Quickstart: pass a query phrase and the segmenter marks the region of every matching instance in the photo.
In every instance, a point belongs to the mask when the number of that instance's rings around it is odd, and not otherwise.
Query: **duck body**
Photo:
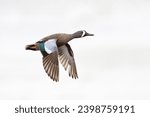
[[[72,34],[58,33],[56,34],[55,34],[45,37],[42,39],[40,40],[44,42],[45,42],[52,39],[56,39],[57,40],[56,43],[58,47],[64,45],[74,38]]]
[[[90,34],[85,31],[78,31],[72,34],[59,33],[53,34],[43,38],[39,41],[34,44],[31,44],[26,46],[26,50],[31,50],[35,51],[40,50],[43,56],[43,65],[46,72],[51,79],[55,81],[59,81],[59,70],[58,59],[66,70],[68,69],[69,75],[70,76],[75,79],[78,78],[76,66],[74,58],[74,55],[72,50],[68,42],[75,38],[80,38],[86,36],[93,36],[93,34]]]

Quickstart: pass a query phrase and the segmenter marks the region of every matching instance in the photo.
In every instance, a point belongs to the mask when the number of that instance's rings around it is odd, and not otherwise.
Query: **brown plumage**
[[[78,31],[72,34],[59,33],[55,34],[45,37],[39,41],[34,44],[28,45],[26,46],[26,50],[32,50],[37,51],[35,50],[40,50],[43,56],[43,66],[45,70],[45,71],[51,79],[55,81],[59,81],[59,64],[58,60],[60,60],[60,61],[63,66],[65,70],[68,70],[69,74],[72,78],[78,78],[78,76],[73,52],[69,44],[67,43],[71,40],[75,38],[79,38],[87,36],[93,36],[93,34],[90,34],[83,30],[84,31]]]

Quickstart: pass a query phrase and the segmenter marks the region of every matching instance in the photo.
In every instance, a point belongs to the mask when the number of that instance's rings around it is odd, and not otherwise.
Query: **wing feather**
[[[66,71],[68,68],[69,76],[71,76],[72,78],[76,78],[74,79],[78,78],[78,76],[75,62],[73,52],[69,44],[65,44],[67,45],[60,46],[58,49],[59,57],[59,59],[61,63],[65,69]]]
[[[56,43],[56,40],[54,39],[50,39],[52,40],[48,40],[43,43],[45,44],[41,44],[40,49],[43,56],[43,65],[44,69],[47,74],[52,80],[57,81],[59,80],[59,71],[58,56],[58,51]]]
[[[48,75],[48,77],[49,75],[51,79],[55,81],[59,81],[59,74],[58,76],[59,72],[59,68],[58,59],[58,55],[56,51],[52,53],[47,55],[48,56],[43,57],[43,66],[45,70],[45,71]]]

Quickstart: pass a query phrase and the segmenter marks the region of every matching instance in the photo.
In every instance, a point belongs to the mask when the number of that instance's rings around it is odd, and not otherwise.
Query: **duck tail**
[[[26,45],[25,49],[28,50],[33,50],[34,51],[39,50],[37,45],[35,44],[29,44],[31,45]]]

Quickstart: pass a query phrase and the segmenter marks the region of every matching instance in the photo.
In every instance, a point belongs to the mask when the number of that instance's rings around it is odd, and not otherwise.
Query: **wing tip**
[[[69,72],[69,77],[72,77],[74,79],[78,79],[79,78],[77,74],[72,75],[74,74],[71,75]]]

